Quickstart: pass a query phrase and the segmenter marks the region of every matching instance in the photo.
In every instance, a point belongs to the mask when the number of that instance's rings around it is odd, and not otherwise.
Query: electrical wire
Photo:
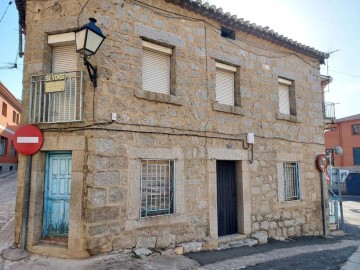
[[[350,73],[341,72],[329,69],[329,71],[342,75],[349,76],[357,78],[360,78],[360,75],[348,74]]]
[[[42,131],[49,132],[72,132],[89,130],[108,131],[119,131],[140,133],[164,135],[183,136],[191,136],[205,138],[221,139],[226,140],[241,141],[245,141],[241,136],[245,136],[247,133],[232,134],[214,131],[205,131],[189,129],[184,129],[173,127],[165,127],[153,125],[142,124],[124,123],[116,121],[111,122],[101,122],[83,126],[63,127],[53,127],[45,128],[39,127]],[[271,139],[282,140],[287,141],[293,143],[303,143],[307,144],[324,145],[316,142],[301,141],[291,140],[286,138],[280,137],[271,137],[267,136],[255,135],[257,138],[264,139]],[[171,130],[166,132],[165,131],[143,130],[137,130],[124,127],[125,126],[132,126],[149,128],[166,129]],[[114,124],[122,125],[122,128],[109,128],[106,126],[110,126]],[[183,133],[176,133],[176,131],[180,131]]]
[[[12,1],[9,1],[8,5],[5,10],[5,11],[2,16],[0,20],[1,23],[3,19],[8,10],[8,9],[12,3]]]
[[[15,63],[9,63],[9,65],[5,66],[1,66],[0,69],[17,69],[17,64]]]
[[[88,4],[90,0],[86,0],[88,1],[82,6],[78,0],[77,1],[79,5],[80,5],[81,9],[78,16],[77,21],[77,25],[78,29],[80,27],[79,23],[80,19],[80,17],[87,4]]]
[[[140,2],[136,0],[123,0],[130,4],[134,5],[133,1],[134,2],[153,11],[155,13],[162,16],[170,18],[179,19],[186,19],[190,21],[195,21],[202,22],[212,27],[214,31],[222,31],[218,27],[214,25],[209,22],[202,19],[197,19],[173,12],[157,7],[156,8],[152,6],[145,3]],[[290,56],[294,56],[298,58],[307,64],[314,68],[317,68],[317,65],[314,65],[297,54],[292,52],[279,51],[256,43],[251,42],[247,40],[242,40],[237,37],[236,36],[236,40],[271,52],[285,54],[281,56],[270,56],[256,53],[250,50],[245,49],[238,44],[228,39],[225,40],[245,51],[253,54],[259,56],[270,58],[282,58]],[[174,15],[168,15],[170,14],[176,14]],[[161,10],[162,12],[157,11]]]
[[[249,53],[253,54],[257,56],[275,59],[279,59],[287,57],[294,56],[298,58],[313,68],[317,68],[317,65],[314,65],[297,54],[296,53],[276,50],[247,40],[242,40],[236,37],[236,40],[256,47],[271,52],[279,54],[284,54],[280,56],[271,56],[257,53],[253,51],[246,49],[238,44],[228,39],[224,39],[230,43]],[[154,7],[145,3],[140,2],[136,0],[125,0],[123,1],[132,5],[138,4],[151,10],[155,13],[162,16],[169,18],[178,19],[185,19],[191,21],[203,22],[209,26],[215,31],[222,31],[218,27],[203,19],[198,19],[187,16],[166,10],[159,7]],[[77,23],[79,28],[79,23],[80,17],[84,9],[90,0],[88,0],[82,7],[78,0],[77,2],[81,6],[81,10],[78,16]],[[57,5],[62,0],[58,0],[52,5],[47,7],[43,11],[48,9]],[[30,12],[37,13],[36,11],[32,11],[27,8]],[[162,12],[158,11],[161,10]]]
[[[60,5],[60,1],[62,0],[57,0],[55,3],[47,7],[42,10],[38,9],[38,11],[34,11],[28,8],[26,4],[25,7],[27,12],[28,11],[32,13],[39,13],[40,11],[44,11],[54,7],[58,5],[62,6]]]
[[[236,134],[238,135],[217,132],[183,129],[172,127],[164,127],[152,125],[135,124],[116,122],[102,122],[83,126],[65,127],[61,127],[39,128],[43,131],[48,132],[64,132],[62,131],[72,132],[89,130],[108,131],[117,131],[132,132],[152,134],[157,134],[179,136],[191,136],[200,137],[208,139],[209,138],[229,140],[241,141],[245,144],[245,140],[240,136],[244,136],[246,134]],[[204,22],[205,33],[206,33],[206,29],[205,25],[208,25],[214,31],[221,31],[220,29],[206,21],[201,19],[197,19],[174,13],[177,16],[171,15],[167,15],[171,12],[159,8],[155,8],[144,3],[133,0],[143,6],[147,7],[159,15],[171,18],[182,19],[186,19],[192,21]],[[296,56],[313,67],[312,65],[301,57],[294,53],[278,51],[265,47],[258,47],[271,52],[285,54],[281,56],[271,56],[259,54],[243,48],[238,44],[227,39],[224,39],[243,50],[258,56],[261,56],[271,58],[282,58],[292,56]],[[132,126],[163,129],[165,128],[171,130],[167,132],[161,131],[137,130],[121,127],[123,128],[114,128],[108,127],[115,123],[124,126]],[[268,137],[256,135],[256,137],[266,139],[277,139],[291,142],[324,145],[319,143],[314,142],[296,141],[279,137]],[[78,19],[78,25],[80,16],[86,6],[90,0],[88,0],[82,7]],[[254,44],[245,40],[236,39],[239,41],[252,45]],[[55,4],[44,9],[45,10],[57,5],[61,0],[58,0]],[[134,5],[131,1],[125,0],[125,2]],[[162,10],[168,14],[157,11],[157,9]],[[210,134],[218,134],[218,136],[212,135]],[[183,133],[176,132],[180,130]],[[36,13],[38,12],[30,11]],[[205,38],[205,43],[207,42]]]

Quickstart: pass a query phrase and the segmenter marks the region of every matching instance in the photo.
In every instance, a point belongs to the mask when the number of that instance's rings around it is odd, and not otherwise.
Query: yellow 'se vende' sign
[[[45,91],[46,93],[57,92],[65,91],[65,87],[66,75],[65,73],[54,73],[50,74],[46,74],[45,77]]]

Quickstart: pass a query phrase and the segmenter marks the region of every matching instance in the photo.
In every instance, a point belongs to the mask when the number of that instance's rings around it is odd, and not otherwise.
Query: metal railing
[[[65,85],[65,90],[60,92],[45,92],[45,75],[35,76],[31,76],[30,89],[29,121],[29,123],[48,123],[81,121],[83,116],[83,88],[82,84],[83,78],[83,71],[76,71],[74,72],[63,72],[66,74]]]
[[[335,103],[329,102],[323,102],[323,118],[326,120],[334,120],[335,118]]]

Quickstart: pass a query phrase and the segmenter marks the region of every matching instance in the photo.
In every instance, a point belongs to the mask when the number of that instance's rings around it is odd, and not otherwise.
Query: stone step
[[[338,230],[338,225],[336,223],[332,223],[328,226],[330,227],[330,231],[334,231]]]
[[[217,250],[221,250],[225,249],[238,247],[245,246],[252,246],[258,243],[258,241],[254,239],[248,238],[244,238],[246,239],[231,241],[227,243],[219,243]]]
[[[222,243],[228,243],[230,242],[242,240],[247,238],[247,236],[242,234],[234,234],[230,235],[222,236],[218,238],[218,242],[219,244]]]

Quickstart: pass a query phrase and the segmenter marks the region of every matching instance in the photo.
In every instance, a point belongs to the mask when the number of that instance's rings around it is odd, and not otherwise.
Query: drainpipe
[[[19,49],[18,54],[20,58],[22,58],[24,54],[23,49],[23,41],[22,36],[23,32],[20,24],[19,26]]]
[[[321,188],[322,206],[322,214],[323,232],[325,237],[328,237],[329,235],[329,222],[327,214],[326,216],[327,205],[325,196],[327,191],[325,183],[325,178],[326,172],[321,172]]]
[[[29,218],[29,206],[30,200],[29,202],[30,194],[31,174],[32,160],[32,156],[26,156],[26,172],[24,185],[23,204],[22,222],[21,239],[21,249],[24,250],[26,249],[27,241],[28,220]]]

